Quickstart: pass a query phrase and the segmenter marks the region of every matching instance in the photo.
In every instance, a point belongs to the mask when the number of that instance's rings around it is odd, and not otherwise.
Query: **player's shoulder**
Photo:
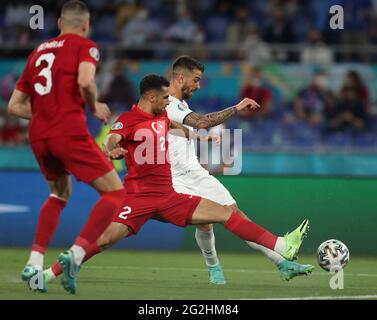
[[[169,112],[184,111],[191,110],[186,102],[187,101],[182,100],[182,101],[172,96],[169,96],[169,103],[167,107],[166,106],[166,110],[169,114]]]
[[[124,128],[131,127],[134,125],[136,119],[134,113],[129,111],[126,111],[119,115],[119,116],[115,121],[111,127],[111,130],[120,130]]]

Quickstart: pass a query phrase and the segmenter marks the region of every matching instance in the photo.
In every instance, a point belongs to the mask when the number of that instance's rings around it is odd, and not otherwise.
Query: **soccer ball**
[[[324,242],[318,247],[317,252],[317,260],[320,267],[328,272],[333,271],[338,271],[344,268],[348,264],[350,257],[349,251],[346,245],[342,242],[338,240],[331,239]]]

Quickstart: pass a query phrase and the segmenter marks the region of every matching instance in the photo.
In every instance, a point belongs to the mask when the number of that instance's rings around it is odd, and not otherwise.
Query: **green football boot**
[[[288,281],[297,276],[306,275],[310,274],[314,270],[314,266],[307,264],[308,265],[303,265],[298,263],[286,260],[285,260],[278,264],[278,268],[280,275],[281,279],[285,281]]]
[[[303,240],[306,236],[309,229],[309,220],[305,219],[298,228],[291,232],[286,234],[284,237],[285,243],[285,249],[282,255],[285,259],[290,261],[298,259],[297,258],[299,249],[301,245]]]
[[[77,283],[77,275],[79,271],[80,267],[76,264],[74,258],[74,254],[72,250],[69,250],[64,252],[59,255],[58,260],[62,268],[63,273],[62,274],[62,278],[61,283],[63,287],[67,292],[71,294],[75,294],[76,293]]]

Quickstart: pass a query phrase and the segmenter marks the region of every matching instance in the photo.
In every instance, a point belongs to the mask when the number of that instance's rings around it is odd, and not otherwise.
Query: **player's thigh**
[[[203,198],[202,198],[193,214],[191,223],[195,225],[199,224],[220,223],[225,223],[230,217],[232,213],[232,209],[229,207],[221,205],[213,201]]]
[[[65,170],[64,163],[51,152],[49,145],[47,140],[39,140],[33,141],[30,145],[34,155],[37,161],[43,175],[47,181],[55,181],[55,182],[60,180],[62,176],[67,175],[69,173]]]
[[[116,222],[112,222],[98,239],[97,241],[97,245],[103,250],[104,250],[110,247],[116,243],[120,240],[128,236],[130,232],[128,225]]]
[[[155,205],[160,199],[160,197],[146,196],[139,196],[128,194],[124,198],[122,208],[113,216],[112,223],[116,223],[124,225],[128,227],[129,231],[127,235],[128,236],[134,235],[138,233],[141,228],[148,220],[152,218],[157,210]]]
[[[193,194],[210,200],[218,203],[222,205],[232,205],[236,202],[229,192],[222,184],[220,181],[211,175],[205,170],[201,170],[195,171],[189,173],[190,179],[187,181],[190,181],[190,185],[186,184],[184,185],[192,191],[188,194]]]
[[[61,176],[58,180],[47,181],[50,191],[50,193],[60,198],[62,198],[68,201],[72,193],[72,180],[70,175],[66,174]]]
[[[111,162],[104,154],[97,145],[91,136],[73,136],[71,137],[60,137],[52,138],[48,140],[50,150],[64,165],[65,169],[79,180],[91,184],[98,178],[103,177],[114,169],[114,168]],[[109,180],[113,180],[116,186],[120,181],[119,177],[115,178],[115,174],[111,174]],[[104,190],[104,192],[117,190],[115,189],[111,190]]]

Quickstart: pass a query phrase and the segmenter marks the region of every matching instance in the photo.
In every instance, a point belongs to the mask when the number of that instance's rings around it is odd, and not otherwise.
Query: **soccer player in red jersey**
[[[182,125],[169,120],[165,109],[169,102],[169,81],[159,75],[148,75],[141,80],[140,87],[140,93],[141,97],[137,105],[133,105],[132,111],[123,113],[113,125],[105,142],[105,150],[111,159],[125,158],[128,172],[124,180],[124,185],[127,192],[124,198],[123,207],[114,217],[113,221],[100,238],[88,248],[84,261],[125,237],[137,234],[144,223],[151,219],[168,222],[181,227],[191,224],[196,225],[211,223],[220,223],[241,239],[255,242],[279,253],[287,260],[292,260],[296,258],[299,248],[308,229],[308,220],[304,221],[297,229],[283,237],[277,237],[232,209],[201,197],[174,192],[172,181],[171,168],[167,157],[168,153],[167,135],[169,131],[174,134],[184,135],[189,138],[204,140],[212,140],[207,136],[201,137],[192,133]],[[54,264],[52,268],[45,271],[45,291],[47,280],[61,273],[60,264]],[[73,293],[76,289],[76,284],[63,274],[63,281],[67,283],[66,290]]]
[[[86,253],[88,244],[95,242],[109,224],[114,214],[119,210],[124,194],[124,188],[110,161],[97,146],[86,126],[86,118],[84,110],[85,103],[88,105],[93,116],[105,122],[109,120],[110,112],[106,104],[98,102],[95,78],[96,65],[99,60],[99,52],[95,43],[86,38],[89,28],[90,13],[87,6],[79,1],[70,1],[64,4],[58,23],[61,32],[59,36],[41,44],[29,55],[25,69],[17,83],[8,107],[9,113],[23,118],[30,119],[29,130],[30,145],[50,189],[50,195],[41,208],[31,254],[26,266],[22,273],[22,280],[27,281],[43,267],[44,253],[57,226],[60,214],[71,194],[71,175],[90,185],[100,193],[100,198],[93,208],[85,225],[70,250],[60,255],[59,259],[68,272],[75,274]]]

